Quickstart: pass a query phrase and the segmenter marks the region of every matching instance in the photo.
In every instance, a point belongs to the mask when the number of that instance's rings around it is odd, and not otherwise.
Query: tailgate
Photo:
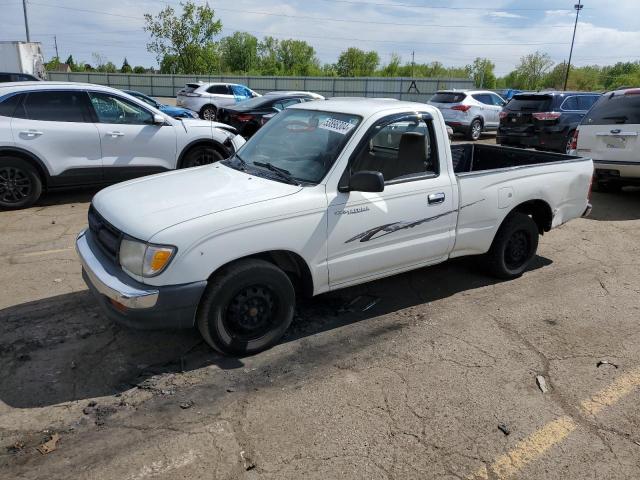
[[[640,125],[637,124],[633,125],[621,124],[623,125],[583,125],[579,127],[578,146],[577,151],[578,155],[590,156],[595,160],[603,161],[626,162],[635,162],[640,164],[640,154],[637,153],[640,146]]]

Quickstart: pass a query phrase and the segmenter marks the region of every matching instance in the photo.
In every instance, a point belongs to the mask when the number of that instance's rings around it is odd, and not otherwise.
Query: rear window
[[[633,124],[640,124],[640,95],[609,94],[602,96],[599,100],[588,113],[583,123],[589,125]]]
[[[537,112],[542,112],[550,110],[551,102],[552,104],[552,97],[547,95],[515,95],[512,99],[506,106],[505,108],[510,111]]]
[[[195,83],[190,83],[186,84],[184,89],[182,90],[186,93],[190,93],[194,91],[200,87],[202,85]]]
[[[466,98],[466,94],[459,92],[439,92],[434,94],[430,101],[436,103],[460,103]]]

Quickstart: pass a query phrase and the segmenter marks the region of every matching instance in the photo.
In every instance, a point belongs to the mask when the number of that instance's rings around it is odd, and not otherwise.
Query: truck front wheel
[[[539,236],[538,226],[530,216],[519,212],[512,212],[504,221],[500,227],[489,251],[486,256],[487,264],[491,273],[499,278],[506,279],[512,279],[521,276],[530,264],[537,251]]]
[[[282,336],[292,321],[295,305],[295,295],[294,288],[288,276],[280,269],[271,263],[258,259],[244,259],[225,267],[211,279],[199,306],[196,320],[199,331],[209,345],[223,354],[240,356],[253,354],[273,346]]]

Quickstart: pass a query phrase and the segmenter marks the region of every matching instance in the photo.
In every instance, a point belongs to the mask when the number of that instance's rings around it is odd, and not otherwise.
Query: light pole
[[[27,8],[27,0],[23,0],[23,4],[24,18],[25,24],[26,36],[27,42],[30,42],[30,37],[28,21]]]
[[[577,27],[578,20],[580,11],[583,9],[584,5],[581,4],[581,0],[578,0],[578,4],[575,4],[574,7],[576,11],[576,15],[574,27],[572,40],[570,54],[567,66],[564,84],[564,92],[567,88],[568,79],[571,66],[572,55],[574,46],[575,38]]]

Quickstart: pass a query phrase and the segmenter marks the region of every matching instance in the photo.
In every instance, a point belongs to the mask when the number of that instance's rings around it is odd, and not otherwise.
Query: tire
[[[281,269],[266,261],[257,259],[244,259],[226,267],[210,281],[201,300],[196,317],[197,326],[204,340],[216,350],[226,355],[242,356],[254,354],[269,348],[277,343],[289,326],[293,318],[295,303],[295,295],[294,288],[289,278]]]
[[[35,203],[40,197],[42,193],[42,180],[36,169],[29,163],[19,158],[13,157],[4,157],[0,159],[0,208],[7,209],[17,209],[29,207]]]
[[[201,118],[206,120],[215,121],[217,117],[217,110],[215,106],[211,105],[207,105],[202,108],[200,112],[200,116]]]
[[[575,131],[571,131],[568,136],[567,141],[565,145],[565,149],[564,153],[568,155],[571,150],[572,150],[571,147],[573,142],[573,138]]]
[[[197,146],[188,151],[185,155],[181,163],[181,168],[188,168],[205,165],[217,162],[226,158],[221,152],[212,146],[208,145],[203,145],[201,146]]]
[[[498,231],[489,251],[486,255],[486,261],[489,271],[495,276],[502,279],[513,279],[521,276],[530,264],[536,253],[538,245],[539,235],[538,225],[528,215],[518,212],[513,212],[504,220]]]
[[[482,123],[480,119],[474,119],[470,125],[467,134],[467,139],[474,141],[476,141],[480,139],[483,128]]]

